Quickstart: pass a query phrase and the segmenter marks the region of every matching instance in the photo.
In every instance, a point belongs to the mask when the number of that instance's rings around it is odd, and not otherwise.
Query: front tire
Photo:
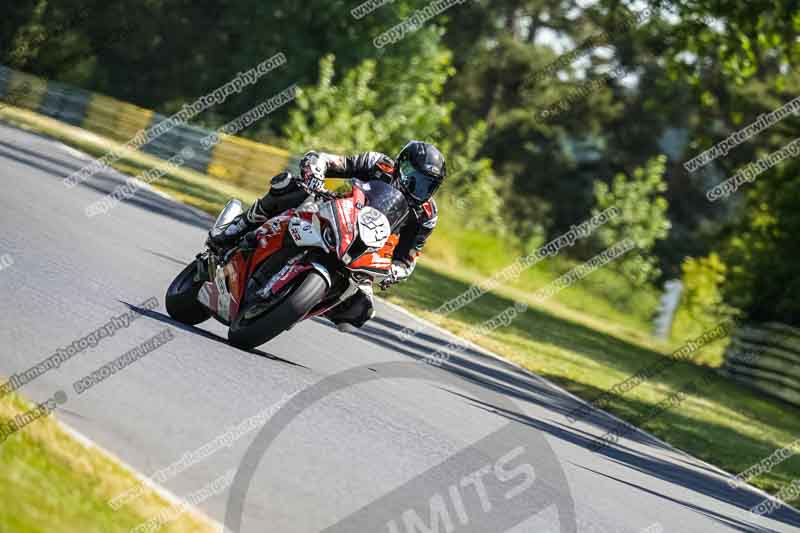
[[[237,317],[230,326],[228,337],[231,344],[240,348],[251,349],[267,342],[286,330],[299,321],[323,299],[328,289],[325,279],[319,274],[310,270],[307,275],[273,308],[258,316],[250,319],[246,318],[248,310],[259,304],[255,303],[241,309]]]
[[[173,281],[166,292],[165,303],[168,314],[175,320],[188,325],[195,325],[201,323],[210,318],[211,314],[196,298],[203,282],[194,280],[197,270],[197,262],[193,261]]]

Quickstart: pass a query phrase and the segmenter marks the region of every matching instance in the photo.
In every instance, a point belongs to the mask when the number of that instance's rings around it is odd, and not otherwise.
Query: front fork
[[[213,281],[210,273],[216,271],[216,260],[214,254],[208,251],[196,255],[196,269],[194,278],[195,282],[201,282]]]
[[[353,296],[361,290],[361,286],[354,281],[352,277],[348,277],[348,286],[338,295],[334,301],[324,303],[324,305],[319,306],[310,312],[308,316],[322,316],[333,310],[345,301]]]

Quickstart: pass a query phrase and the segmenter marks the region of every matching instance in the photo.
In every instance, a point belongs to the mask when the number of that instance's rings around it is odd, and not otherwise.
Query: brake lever
[[[393,285],[397,282],[393,275],[390,274],[390,275],[385,278],[379,283],[379,287],[383,290],[387,290]]]
[[[334,200],[338,198],[336,194],[328,191],[318,191],[317,190],[316,195],[320,197],[324,200]]]

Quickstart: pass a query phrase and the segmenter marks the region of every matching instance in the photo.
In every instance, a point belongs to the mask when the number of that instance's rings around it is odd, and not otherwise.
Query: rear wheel
[[[211,314],[196,298],[202,285],[203,281],[194,281],[197,270],[197,261],[190,263],[173,281],[166,292],[165,303],[168,314],[174,319],[187,325],[196,325],[210,318]]]
[[[323,277],[312,270],[308,272],[304,278],[296,281],[271,307],[267,307],[260,313],[265,304],[261,302],[256,302],[244,307],[230,326],[228,337],[230,343],[238,347],[249,349],[265,343],[289,328],[299,321],[323,299],[327,291],[327,283]]]

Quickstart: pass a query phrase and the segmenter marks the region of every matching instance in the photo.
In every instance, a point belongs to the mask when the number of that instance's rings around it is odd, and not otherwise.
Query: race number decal
[[[372,248],[382,248],[390,234],[391,230],[389,222],[385,215],[376,209],[370,207],[366,207],[360,211],[358,220],[359,230],[359,234],[363,242],[368,246]]]

